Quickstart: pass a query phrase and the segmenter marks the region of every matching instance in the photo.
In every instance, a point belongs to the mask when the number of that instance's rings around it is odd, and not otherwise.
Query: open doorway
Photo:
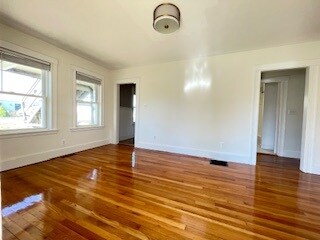
[[[129,84],[120,84],[119,89],[119,124],[118,122],[119,129],[118,134],[119,132],[119,144],[125,145],[134,146],[135,138],[135,133],[136,111],[136,84],[131,83]]]
[[[257,153],[268,154],[284,157],[300,159],[301,152],[304,112],[304,104],[306,84],[306,68],[295,69],[271,71],[261,72],[260,96],[259,107],[258,135],[257,137]]]

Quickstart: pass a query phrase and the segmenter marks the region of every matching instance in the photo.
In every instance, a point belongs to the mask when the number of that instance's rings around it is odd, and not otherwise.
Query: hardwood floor
[[[230,163],[228,167],[209,165],[208,160],[172,154],[136,149],[132,158],[133,147],[120,145],[110,145],[55,159],[46,162],[2,173],[2,201],[3,231],[4,239],[98,239],[238,239],[320,239],[320,176],[299,173],[297,160],[264,155],[259,155],[258,166],[253,166]]]

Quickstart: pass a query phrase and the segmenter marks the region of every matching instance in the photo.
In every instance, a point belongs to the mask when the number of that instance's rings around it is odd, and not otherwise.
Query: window
[[[76,97],[75,95],[76,103],[76,127],[91,126],[101,126],[101,80],[97,78],[83,73],[76,70]]]
[[[51,77],[51,63],[26,55],[13,51],[4,48],[0,48],[0,124],[0,133],[7,133],[13,130],[19,130],[46,129],[50,128],[51,120],[50,122],[49,114],[51,111],[50,100],[51,92],[49,88],[51,85],[50,81]]]

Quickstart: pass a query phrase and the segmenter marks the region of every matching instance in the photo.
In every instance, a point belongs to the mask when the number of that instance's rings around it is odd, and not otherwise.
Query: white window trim
[[[101,75],[90,71],[80,67],[73,65],[71,65],[71,73],[73,81],[73,99],[72,104],[73,108],[72,112],[73,114],[73,124],[71,128],[70,129],[72,132],[81,131],[95,130],[102,129],[105,127],[104,122],[104,77]],[[77,82],[76,76],[76,72],[79,72],[96,78],[100,80],[101,80],[100,92],[99,95],[100,105],[99,114],[98,119],[99,117],[99,123],[96,125],[77,126],[77,111],[76,106],[77,108],[76,93],[76,80]]]
[[[47,104],[46,111],[47,113],[45,117],[47,122],[45,128],[33,129],[24,129],[2,130],[0,132],[0,139],[15,137],[36,135],[41,134],[50,134],[58,132],[57,127],[57,72],[58,60],[54,58],[50,57],[29,49],[7,42],[0,40],[0,46],[9,50],[17,52],[28,56],[42,60],[50,63],[51,67],[49,79],[48,84],[48,88],[50,92],[48,95],[46,106]]]

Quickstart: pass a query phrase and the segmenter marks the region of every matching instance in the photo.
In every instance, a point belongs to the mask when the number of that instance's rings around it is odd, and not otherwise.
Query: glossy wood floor
[[[266,155],[260,155],[257,167],[232,163],[227,167],[209,165],[208,161],[204,159],[143,150],[135,150],[131,147],[120,145],[109,145],[68,156],[2,173],[2,210],[4,239],[74,239],[78,240],[91,239],[219,239],[320,239],[320,176],[310,175],[299,172],[297,160],[280,158]]]

